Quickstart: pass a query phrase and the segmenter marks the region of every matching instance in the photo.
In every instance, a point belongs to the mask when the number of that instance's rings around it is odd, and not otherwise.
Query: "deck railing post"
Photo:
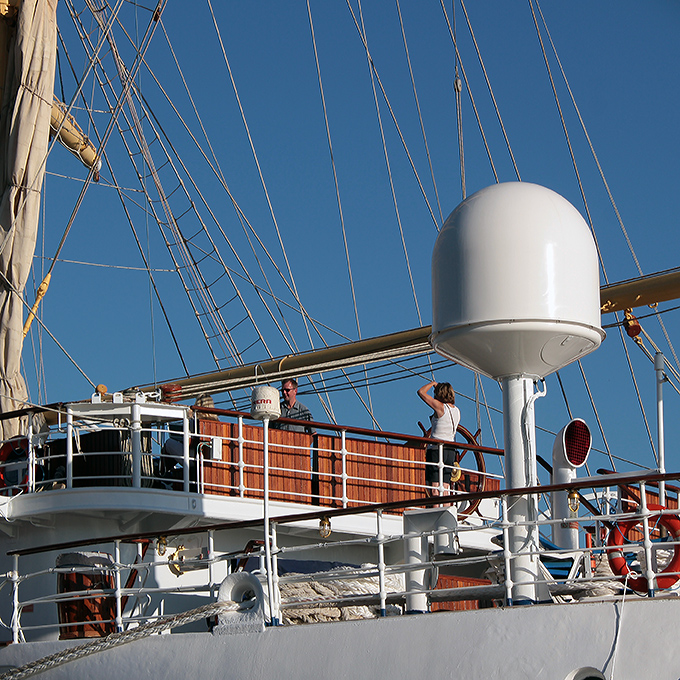
[[[27,482],[27,492],[31,493],[35,491],[35,466],[36,462],[35,457],[35,450],[33,444],[33,421],[32,417],[29,417],[27,438],[28,444],[28,459]],[[18,483],[22,483],[20,479]]]
[[[382,510],[378,510],[376,514],[377,528],[376,540],[378,545],[378,574],[380,605],[380,616],[385,618],[386,614],[386,596],[385,573],[384,544],[384,537],[382,527],[383,521]]]
[[[665,473],[665,449],[664,416],[663,385],[668,379],[664,370],[665,366],[664,355],[660,352],[656,352],[654,360],[654,364],[656,376],[657,416],[658,461],[660,473]],[[666,506],[665,481],[659,481],[659,505]]]
[[[73,433],[74,435],[73,426],[73,415],[70,406],[67,410],[67,425],[66,432],[67,430],[66,449],[66,487],[70,489],[73,487]]]
[[[19,563],[18,565],[19,555],[13,555],[13,568],[10,576],[12,584],[12,588],[13,606],[11,628],[12,626],[12,639],[13,643],[19,643],[19,624],[20,618],[19,611],[19,595],[18,591],[19,585]]]
[[[202,449],[202,444],[197,445],[196,456],[197,480],[197,491],[200,495],[204,493],[204,481],[203,477],[204,469],[204,457]]]
[[[347,473],[347,460],[346,437],[346,430],[341,430],[341,450],[342,472],[342,507],[345,508],[348,506],[347,483],[348,476]]]
[[[276,615],[271,544],[271,534],[269,504],[269,418],[263,418],[263,475],[264,479],[263,488],[263,512],[265,557],[270,617],[270,622],[273,627],[279,624]]]
[[[510,549],[510,545],[507,496],[501,496],[501,522],[503,538],[503,552],[505,576],[506,602],[508,606],[512,606],[513,601],[512,594],[513,585],[511,565],[512,556]]]
[[[652,561],[652,545],[649,526],[649,513],[647,505],[646,488],[646,484],[640,483],[640,511],[642,515],[643,533],[643,543],[645,558],[645,576],[647,580],[648,588],[648,595],[653,598],[655,594],[654,580],[655,576]]]
[[[245,489],[244,466],[245,468],[243,445],[244,445],[243,426],[243,417],[239,415],[238,420],[238,468],[239,490],[239,495],[242,499],[245,495]]]
[[[214,595],[215,576],[214,553],[214,531],[210,529],[207,533],[207,549],[209,580],[209,584],[211,592],[211,595]]]
[[[439,443],[438,448],[438,483],[439,495],[444,495],[444,468],[443,455],[444,445]]]
[[[116,540],[114,544],[115,574],[115,589],[116,611],[116,615],[115,622],[116,632],[122,632],[123,628],[122,621],[122,608],[121,585],[121,572],[120,574],[121,564],[120,541]]]
[[[277,523],[272,523],[270,528],[272,557],[271,560],[272,570],[273,596],[272,600],[274,607],[272,614],[272,625],[278,625],[280,618],[280,604],[281,600],[279,583],[278,566]]]
[[[189,492],[190,466],[190,443],[189,424],[189,420],[186,410],[183,414],[183,492]]]
[[[132,420],[130,426],[131,432],[132,454],[132,484],[133,488],[141,488],[141,461],[142,455],[141,448],[141,408],[138,403],[134,403],[131,410],[132,416]]]

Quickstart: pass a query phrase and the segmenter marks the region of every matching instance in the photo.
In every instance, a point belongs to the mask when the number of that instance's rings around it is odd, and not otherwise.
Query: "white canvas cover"
[[[20,372],[20,361],[23,342],[22,334],[24,307],[21,300],[32,262],[36,240],[41,190],[49,141],[50,118],[52,107],[56,52],[56,0],[22,0],[15,29],[7,31],[7,44],[0,49],[7,49],[7,64],[0,116],[0,410],[4,413],[21,408],[27,399],[26,385]],[[0,422],[2,439],[20,433],[21,423],[15,420]]]

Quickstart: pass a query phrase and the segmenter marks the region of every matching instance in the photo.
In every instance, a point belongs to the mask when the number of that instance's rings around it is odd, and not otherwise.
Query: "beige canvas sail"
[[[26,386],[20,371],[24,306],[21,299],[31,266],[36,239],[41,190],[49,141],[56,53],[56,0],[23,0],[15,20],[8,14],[0,31],[7,38],[0,50],[7,61],[0,114],[0,302],[0,410],[5,413],[21,407],[27,400]],[[20,433],[21,424],[16,420],[2,422],[2,439]]]

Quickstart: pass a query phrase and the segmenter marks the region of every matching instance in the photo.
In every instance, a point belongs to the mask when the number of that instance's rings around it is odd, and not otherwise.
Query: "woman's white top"
[[[445,411],[441,418],[437,417],[436,413],[430,416],[430,420],[432,428],[430,435],[433,438],[446,441],[453,441],[455,436],[456,431],[460,421],[460,412],[458,408],[447,403],[444,404]]]

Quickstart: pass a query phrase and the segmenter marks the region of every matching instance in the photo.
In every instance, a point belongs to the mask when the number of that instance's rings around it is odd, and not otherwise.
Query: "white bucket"
[[[281,414],[279,393],[276,388],[269,386],[258,386],[253,388],[251,396],[251,416],[256,419],[261,420],[269,419],[270,420],[275,420],[279,418]]]

